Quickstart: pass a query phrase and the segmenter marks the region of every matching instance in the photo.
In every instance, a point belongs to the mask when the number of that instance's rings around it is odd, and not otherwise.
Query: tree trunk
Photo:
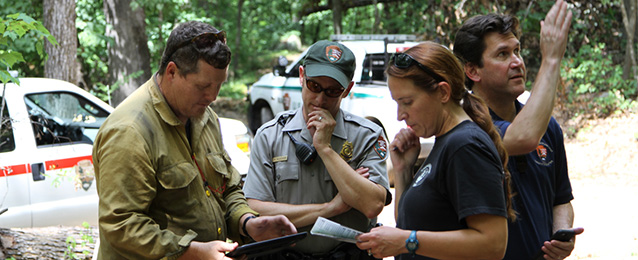
[[[343,8],[342,1],[340,0],[332,0],[332,4],[333,22],[334,34],[338,35],[342,33],[342,26]]]
[[[44,43],[44,48],[48,56],[44,69],[44,76],[48,78],[54,78],[70,82],[77,85],[79,80],[78,73],[80,68],[77,59],[77,34],[75,21],[76,17],[75,9],[76,5],[74,0],[44,0],[43,5],[43,24],[57,40],[60,45],[54,46],[45,40]]]
[[[241,53],[242,47],[241,49],[242,31],[241,21],[242,19],[242,12],[244,1],[245,0],[239,0],[237,6],[238,6],[237,23],[237,32],[235,38],[235,46],[233,51],[232,49],[232,51],[234,55],[234,62],[232,62],[232,69],[233,73],[232,73],[234,77],[239,77],[238,72],[238,63],[240,56],[241,58]]]
[[[109,56],[109,79],[107,80],[110,84],[112,93],[111,104],[115,106],[122,102],[125,98],[151,77],[150,64],[150,52],[148,46],[145,25],[145,14],[142,8],[136,8],[134,11],[131,6],[131,0],[104,0],[104,8],[106,21],[108,25],[106,31],[106,36],[111,38],[107,45]]]
[[[638,12],[638,3],[634,0],[620,0],[622,16],[623,16],[623,23],[625,27],[627,34],[627,40],[626,49],[625,60],[623,68],[623,78],[628,79],[633,77],[635,82],[638,82],[638,69],[636,53],[636,44],[635,40],[638,29],[638,18],[637,20]]]
[[[0,228],[0,259],[7,259],[12,257],[16,259],[91,259],[93,253],[95,248],[95,242],[98,236],[98,232],[96,228],[86,229],[79,227],[48,227],[46,228],[16,229],[8,229]],[[71,241],[75,242],[74,246]]]

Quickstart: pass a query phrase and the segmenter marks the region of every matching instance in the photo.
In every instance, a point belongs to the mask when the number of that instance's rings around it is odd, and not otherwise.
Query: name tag
[[[276,157],[275,157],[271,160],[274,162],[278,162],[287,161],[287,156],[278,156]]]

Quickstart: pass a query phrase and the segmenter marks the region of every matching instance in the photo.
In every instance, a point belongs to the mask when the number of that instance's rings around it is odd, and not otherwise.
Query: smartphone
[[[566,242],[570,240],[575,236],[575,232],[571,229],[562,229],[558,230],[551,236],[550,241],[552,240],[556,240],[564,242]],[[545,259],[543,257],[545,253],[540,248],[536,255],[531,259],[534,260],[543,260]]]
[[[575,235],[575,232],[571,229],[561,229],[557,231],[552,235],[551,240],[556,240],[564,242],[571,240]]]

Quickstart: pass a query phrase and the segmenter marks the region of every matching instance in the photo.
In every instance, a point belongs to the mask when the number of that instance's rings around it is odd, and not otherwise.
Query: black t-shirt
[[[467,225],[465,221],[466,217],[479,214],[489,214],[506,217],[507,213],[503,184],[504,176],[502,164],[497,151],[491,139],[478,125],[471,121],[464,121],[444,135],[437,137],[432,151],[417,173],[412,183],[404,193],[399,201],[397,227],[406,230],[444,231],[466,229]],[[397,259],[432,259],[427,257],[418,256],[414,258],[409,254],[398,255]]]

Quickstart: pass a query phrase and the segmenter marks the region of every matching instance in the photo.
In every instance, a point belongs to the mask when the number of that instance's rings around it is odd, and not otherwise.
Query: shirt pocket
[[[275,164],[275,176],[276,190],[276,198],[278,202],[290,203],[294,203],[296,200],[293,198],[298,198],[297,190],[299,178],[299,171],[300,171],[298,162],[293,163],[287,162],[279,162]]]
[[[200,185],[191,185],[195,180],[198,175],[197,169],[194,166],[187,162],[182,162],[158,173],[157,177],[160,187],[157,193],[157,200],[160,205],[164,205],[168,204],[176,206],[170,209],[177,212],[171,212],[176,214],[180,211],[196,205],[196,201],[192,199],[193,193],[192,189],[197,187]],[[179,206],[175,205],[174,201],[180,201]]]
[[[227,168],[230,164],[230,159],[225,156],[224,154],[218,153],[210,153],[206,155],[206,157],[213,170],[219,173],[225,177],[226,178],[228,178],[231,171]]]
[[[230,157],[225,153],[210,153],[206,155],[207,160],[214,171],[220,174],[222,178],[215,177],[211,177],[208,181],[213,183],[217,186],[221,186],[225,185],[232,186],[238,185],[241,179],[239,174],[232,165]]]
[[[197,170],[193,166],[193,165],[187,162],[183,162],[162,171],[158,175],[158,180],[161,186],[166,189],[169,190],[179,189],[187,187],[193,180],[197,175]]]

